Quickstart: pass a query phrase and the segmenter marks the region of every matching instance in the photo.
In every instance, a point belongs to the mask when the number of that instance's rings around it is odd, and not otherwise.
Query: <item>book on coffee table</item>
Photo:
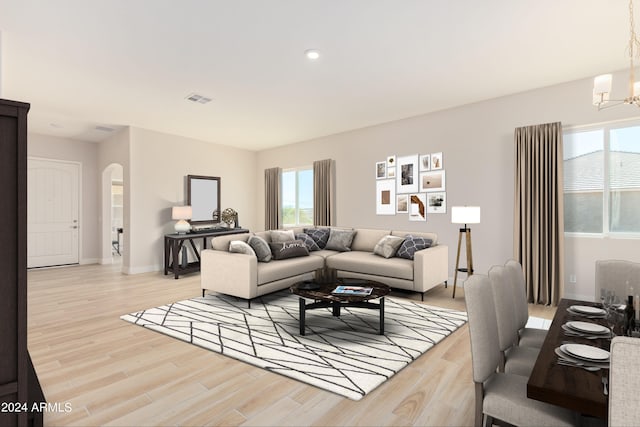
[[[332,294],[339,295],[367,296],[371,294],[374,289],[370,287],[352,286],[337,286],[332,292]]]

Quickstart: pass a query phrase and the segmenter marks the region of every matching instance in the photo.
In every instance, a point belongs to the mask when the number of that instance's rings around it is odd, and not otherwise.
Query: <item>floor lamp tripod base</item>
[[[453,297],[454,299],[456,290],[458,273],[461,272],[466,273],[468,277],[472,275],[474,271],[473,268],[472,252],[471,247],[471,229],[466,227],[466,224],[465,227],[459,229],[459,235],[457,251],[456,263],[454,276]],[[464,234],[465,237],[466,249],[467,267],[459,267],[461,248],[462,238]]]

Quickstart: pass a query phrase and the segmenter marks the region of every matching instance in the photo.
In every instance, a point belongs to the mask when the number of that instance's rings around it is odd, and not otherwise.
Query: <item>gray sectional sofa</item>
[[[210,248],[201,252],[201,286],[204,297],[206,291],[213,291],[245,299],[249,301],[257,297],[286,288],[299,281],[312,279],[327,268],[336,270],[338,277],[349,277],[374,280],[388,285],[393,288],[403,289],[421,293],[423,298],[426,291],[446,281],[448,277],[448,246],[438,244],[436,233],[367,229],[353,229],[355,233],[349,251],[340,251],[325,249],[311,251],[308,256],[304,256],[260,263],[256,255],[229,252],[230,242],[235,241],[247,242],[252,235],[260,237],[267,242],[271,241],[271,231],[214,237]],[[395,236],[404,238],[408,235],[425,238],[432,241],[431,246],[415,252],[412,259],[394,257],[386,258],[374,253],[374,249],[384,236]],[[302,233],[304,228],[294,228],[294,234]]]

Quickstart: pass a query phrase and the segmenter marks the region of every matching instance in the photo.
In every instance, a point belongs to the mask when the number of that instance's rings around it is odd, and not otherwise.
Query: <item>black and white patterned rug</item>
[[[340,317],[333,317],[329,308],[306,311],[306,336],[299,336],[298,297],[285,290],[253,301],[249,310],[245,300],[217,294],[200,297],[121,316],[122,319],[187,342],[353,399],[358,400],[413,361],[466,322],[466,313],[389,297],[385,297],[385,336],[378,335],[379,315],[377,310],[355,308],[343,309]]]

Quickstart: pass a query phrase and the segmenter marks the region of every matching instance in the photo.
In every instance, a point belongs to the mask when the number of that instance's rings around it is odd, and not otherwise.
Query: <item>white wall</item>
[[[257,199],[259,208],[264,206],[264,169],[276,166],[285,168],[310,164],[314,159],[333,158],[336,162],[337,202],[337,226],[345,226],[436,231],[441,242],[449,246],[449,271],[453,275],[459,226],[450,223],[450,207],[456,205],[479,205],[482,209],[482,222],[472,227],[475,272],[487,272],[491,265],[502,263],[513,255],[514,129],[520,126],[561,121],[565,127],[627,118],[638,117],[637,107],[624,106],[600,112],[591,106],[592,79],[586,79],[416,117],[263,151],[258,153]],[[444,158],[448,211],[447,215],[430,215],[426,223],[409,222],[406,215],[380,216],[375,215],[375,162],[382,161],[389,155],[427,154],[442,151]],[[593,296],[593,265],[597,259],[619,253],[628,260],[632,253],[640,253],[640,241],[602,240],[600,245],[587,245],[582,238],[566,241],[566,275],[581,273],[577,285],[566,284],[566,296]],[[613,91],[620,90],[626,78],[625,73],[616,73],[613,78],[617,85]],[[259,228],[264,228],[264,212],[260,209],[258,213]]]
[[[81,166],[81,208],[80,239],[80,263],[96,263],[100,256],[100,237],[98,232],[99,202],[99,196],[97,190],[99,183],[98,160],[98,145],[94,143],[38,134],[30,133],[28,137],[28,156],[50,159],[79,162]]]

